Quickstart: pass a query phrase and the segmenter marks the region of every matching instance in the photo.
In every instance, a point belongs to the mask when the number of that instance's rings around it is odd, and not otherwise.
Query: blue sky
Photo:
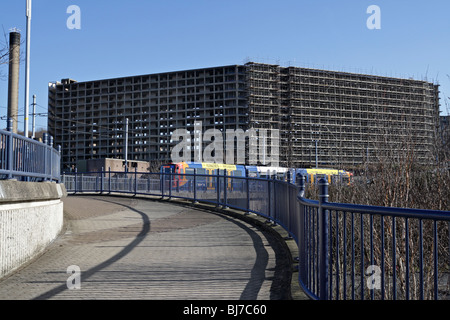
[[[32,94],[37,94],[38,112],[47,112],[48,82],[69,78],[81,81],[243,63],[253,61],[363,73],[432,81],[441,84],[441,111],[447,115],[446,97],[450,96],[450,0],[417,1],[413,0],[281,0],[277,1],[259,0],[130,0],[124,1],[108,0],[32,0],[31,43],[30,102]],[[25,41],[26,21],[25,14],[26,0],[4,1],[0,7],[0,25],[8,35],[10,27],[18,27]],[[371,4],[381,8],[381,29],[370,31],[365,23],[370,16],[366,11]],[[81,11],[81,30],[68,29],[66,23],[70,15],[66,12],[69,5],[78,5]],[[7,78],[0,79],[0,116],[6,116],[7,94]],[[21,67],[19,109],[24,110],[24,63]],[[46,118],[42,116],[37,119],[37,126],[46,128]],[[7,75],[8,68],[3,64],[0,71]],[[0,43],[5,43],[1,28]],[[0,127],[4,127],[5,120],[0,120]]]

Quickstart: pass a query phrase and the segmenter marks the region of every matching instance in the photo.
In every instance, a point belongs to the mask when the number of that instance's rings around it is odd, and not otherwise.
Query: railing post
[[[323,208],[323,204],[328,203],[328,183],[326,179],[322,178],[319,182],[319,296],[321,300],[328,300],[328,244],[328,212]]]
[[[7,154],[6,159],[7,157],[7,162],[8,178],[10,181],[13,177],[12,173],[13,167],[13,131],[12,133],[13,127],[13,121],[10,117],[8,120],[7,126],[7,130],[9,133],[8,137],[7,150]]]
[[[164,186],[166,177],[165,174],[164,169],[161,173],[160,171],[159,177],[160,175],[160,183],[161,197],[163,200],[164,196],[164,190],[165,190]]]
[[[75,183],[74,192],[76,195],[78,187],[77,184],[77,168],[75,168],[74,185]]]
[[[287,192],[288,206],[287,213],[288,211],[287,218],[288,234],[286,238],[284,239],[289,240],[293,239],[292,233],[293,234],[298,235],[298,233],[294,231],[298,230],[293,226],[293,222],[297,221],[294,216],[298,213],[295,209],[293,211],[293,205],[291,204],[295,203],[297,194],[291,191],[294,188],[291,188],[291,182],[288,182],[290,183],[286,186],[287,188]],[[280,206],[276,201],[276,205],[278,209]],[[275,192],[275,198],[277,194]],[[277,219],[281,219],[283,218],[279,218]]]
[[[305,209],[304,205],[300,203],[299,208],[300,209],[298,223],[298,228],[299,232],[298,237],[298,265],[299,279],[305,282],[306,268],[307,262],[306,258],[307,246],[308,248],[307,239],[308,231],[306,230],[307,226],[305,213]],[[304,198],[305,190],[305,179],[303,175],[298,174],[295,178],[298,187],[298,191],[297,198]]]
[[[134,195],[138,194],[137,193],[137,165],[135,168],[134,183]]]
[[[270,223],[271,211],[271,207],[272,203],[271,198],[271,185],[272,179],[269,174],[269,176],[267,178],[267,186],[268,194],[267,192],[268,206],[268,213],[269,221]]]
[[[267,222],[270,223],[271,221],[272,206],[271,195],[271,184],[273,180],[272,179],[269,175],[267,178],[267,188],[268,192],[267,196],[268,202],[268,213],[267,211],[268,217]]]
[[[47,153],[48,151],[49,157],[49,161],[50,177],[49,181],[52,181],[53,179],[53,161],[52,157],[53,153],[53,136],[49,135],[49,147]]]
[[[275,190],[275,185],[277,182],[275,175],[272,179],[272,185],[270,188],[270,195],[269,193],[270,199],[270,217],[272,218],[272,222],[275,227],[277,224],[276,209],[277,202]]]
[[[272,219],[272,223],[275,225],[277,225],[277,212],[276,208],[277,204],[276,197],[276,189],[277,179],[274,177],[273,176],[272,183],[271,192],[272,196],[271,201],[272,215],[270,216],[274,219]],[[287,193],[286,195],[288,196]]]
[[[195,167],[193,170],[194,174],[193,179],[193,199],[194,197],[193,202],[194,204],[198,203],[197,198],[197,171]]]
[[[100,194],[103,194],[104,184],[104,167],[101,168],[100,184]]]
[[[217,169],[216,176],[216,186],[217,198],[217,202],[216,207],[220,207],[220,173],[219,169]]]
[[[61,180],[61,153],[62,149],[61,145],[58,145],[57,148],[58,155],[57,176],[58,177],[57,182],[59,183]]]
[[[111,169],[109,166],[108,171],[108,184],[109,194],[111,194]]]
[[[299,174],[296,178],[296,180],[298,187],[299,192],[298,193],[298,197],[303,198],[304,198],[305,192],[305,177],[303,175]]]
[[[246,206],[247,210],[246,214],[250,214],[250,191],[249,182],[250,176],[249,178],[247,174],[246,181]]]
[[[224,189],[224,202],[222,208],[222,209],[226,209],[228,208],[227,205],[227,179],[228,181],[227,171],[228,170],[224,169],[224,187],[223,185]]]
[[[43,136],[44,141],[43,142],[45,146],[44,149],[44,169],[45,181],[48,181],[48,135],[49,137],[48,133],[44,133]]]
[[[170,170],[169,175],[169,199],[171,199],[172,193],[172,180],[173,182],[172,170]]]

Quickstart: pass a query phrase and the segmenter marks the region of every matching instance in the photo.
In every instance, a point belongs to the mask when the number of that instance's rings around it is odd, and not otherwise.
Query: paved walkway
[[[290,295],[290,266],[287,262],[285,254],[280,252],[278,243],[270,232],[262,231],[240,219],[187,206],[138,198],[130,198],[99,196],[70,196],[64,200],[66,221],[66,231],[48,249],[44,254],[14,274],[0,282],[0,299],[151,299],[192,299],[231,300],[288,299]],[[67,271],[68,266],[78,266],[80,270],[80,289],[69,290],[68,285],[76,284]]]

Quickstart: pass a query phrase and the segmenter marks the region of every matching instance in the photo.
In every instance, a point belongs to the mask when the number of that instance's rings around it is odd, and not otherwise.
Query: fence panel
[[[444,211],[392,208],[346,204],[312,201],[299,196],[301,207],[301,235],[299,252],[302,259],[300,269],[300,282],[312,298],[374,300],[449,299],[450,234],[449,232],[450,212]],[[321,230],[320,221],[321,208],[327,219],[326,230]],[[321,262],[321,250],[326,253],[325,262]],[[325,234],[325,243],[319,241]]]
[[[25,181],[60,181],[60,151],[53,149],[53,139],[45,134],[44,143],[39,142],[11,132],[13,126],[9,125],[9,131],[0,130],[0,179],[15,179]]]

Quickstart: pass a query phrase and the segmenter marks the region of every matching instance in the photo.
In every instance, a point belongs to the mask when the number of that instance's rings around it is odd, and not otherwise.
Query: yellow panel
[[[225,164],[209,163],[202,163],[202,168],[213,170],[219,169],[236,170],[236,165]]]
[[[335,169],[307,169],[307,172],[311,174],[332,174],[337,175],[339,172],[339,170]]]

